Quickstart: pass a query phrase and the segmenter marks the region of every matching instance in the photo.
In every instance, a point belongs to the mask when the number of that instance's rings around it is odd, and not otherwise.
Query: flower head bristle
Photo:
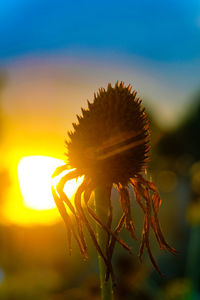
[[[149,124],[143,107],[142,109],[140,99],[136,97],[136,91],[131,92],[131,86],[125,87],[124,83],[116,82],[114,89],[109,83],[106,91],[102,87],[95,96],[93,103],[88,102],[88,109],[82,109],[82,117],[78,116],[78,122],[74,128],[74,132],[68,134],[70,141],[67,146],[68,150],[68,157],[70,166],[79,170],[85,175],[95,178],[100,182],[113,183],[128,183],[129,178],[140,172],[145,168],[148,157],[149,145]],[[115,169],[110,167],[115,165]],[[105,179],[105,172],[107,175]]]

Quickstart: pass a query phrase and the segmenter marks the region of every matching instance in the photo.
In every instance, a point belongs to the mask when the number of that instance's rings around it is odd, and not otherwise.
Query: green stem
[[[105,187],[97,187],[95,190],[95,198],[96,212],[98,216],[104,224],[106,224],[108,219],[108,212],[109,208],[107,204],[108,202],[109,204],[107,197],[109,196]],[[99,270],[100,276],[100,280],[101,292],[102,300],[112,300],[113,298],[112,284],[112,280],[109,276],[109,280],[105,282],[106,268],[105,264],[102,258],[98,255]],[[102,228],[98,225],[96,225],[97,240],[101,248],[103,253],[106,255],[106,244],[108,236],[104,229]]]

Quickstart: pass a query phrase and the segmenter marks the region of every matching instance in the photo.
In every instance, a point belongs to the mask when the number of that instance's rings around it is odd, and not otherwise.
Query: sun
[[[50,178],[52,174],[57,167],[66,164],[62,160],[51,157],[45,156],[28,156],[20,159],[17,169],[18,173],[18,177],[21,193],[23,197],[24,203],[25,206],[36,210],[45,210],[52,209],[56,207],[52,196],[51,187],[52,183],[55,186],[59,180],[59,176],[54,179]],[[72,198],[78,187],[82,181],[82,178],[77,179],[79,180],[73,179],[67,182],[64,188],[64,191],[68,197],[68,198]],[[72,170],[69,170],[62,173],[65,174]]]

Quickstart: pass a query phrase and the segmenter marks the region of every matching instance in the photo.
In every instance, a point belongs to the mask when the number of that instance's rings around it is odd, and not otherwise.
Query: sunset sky
[[[92,100],[94,93],[102,86],[106,87],[108,82],[113,83],[117,80],[130,84],[136,89],[162,127],[168,128],[177,124],[190,105],[190,99],[199,88],[200,70],[200,2],[195,0],[133,1],[73,1],[7,0],[0,3],[0,69],[6,80],[5,88],[1,91],[1,109],[3,116],[3,137],[1,151],[1,166],[10,169],[11,177],[17,179],[17,164],[22,157],[32,155],[44,155],[64,159],[64,140],[81,107],[85,107],[87,98]]]
[[[20,86],[18,75],[20,73],[21,81],[28,80],[35,86],[35,72],[37,81],[50,80],[55,77],[65,85],[72,85],[72,80],[76,81],[76,86],[83,98],[90,96],[90,92],[84,93],[85,85],[92,92],[109,81],[113,82],[117,79],[130,83],[143,95],[149,98],[157,106],[156,113],[160,110],[161,114],[160,120],[174,123],[188,98],[199,87],[200,69],[200,5],[198,0],[139,1],[141,0],[119,2],[121,1],[103,1],[99,2],[87,1],[70,1],[8,0],[0,3],[0,33],[1,39],[0,56],[2,69],[6,70],[11,78],[16,76]],[[47,74],[39,72],[43,66],[47,69]],[[57,70],[55,75],[53,71],[56,65]]]

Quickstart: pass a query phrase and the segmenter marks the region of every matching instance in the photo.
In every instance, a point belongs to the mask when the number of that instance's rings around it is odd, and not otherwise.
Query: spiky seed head
[[[141,100],[136,96],[136,92],[131,90],[131,86],[125,86],[122,81],[119,85],[118,81],[113,88],[109,83],[106,89],[100,88],[92,103],[88,102],[88,109],[82,109],[82,116],[78,116],[78,123],[74,126],[74,131],[68,134],[70,139],[67,143],[68,153],[68,160],[70,167],[75,168],[80,171],[80,174],[84,175],[96,182],[109,184],[118,183],[127,184],[129,180],[141,172],[146,167],[146,163],[148,159],[149,143],[149,138],[148,121],[144,109],[141,105]]]

